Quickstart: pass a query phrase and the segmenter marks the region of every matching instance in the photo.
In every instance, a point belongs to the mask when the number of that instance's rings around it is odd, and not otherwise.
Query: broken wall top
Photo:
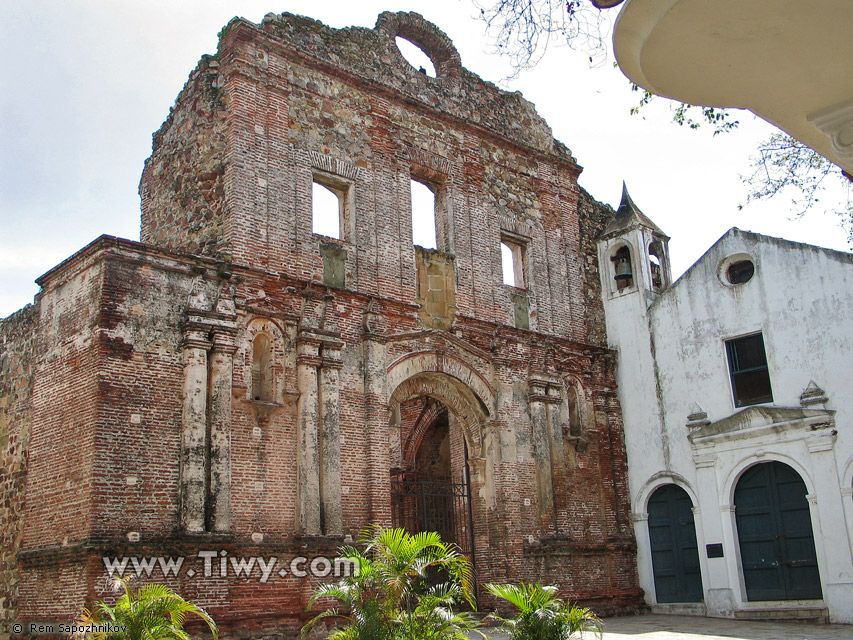
[[[448,36],[417,13],[398,13],[384,12],[378,18],[375,28],[354,27],[335,29],[311,18],[287,13],[267,15],[259,26],[271,38],[279,41],[298,56],[307,56],[341,72],[347,72],[376,85],[377,89],[389,90],[457,119],[484,127],[505,138],[545,153],[560,155],[573,162],[570,151],[561,143],[553,138],[552,130],[530,102],[524,99],[520,92],[507,92],[484,80],[464,68],[457,50]],[[396,36],[403,37],[421,48],[431,59],[436,69],[436,77],[430,77],[413,68],[400,53],[395,41]],[[242,27],[257,29],[258,25],[236,17],[225,30]]]

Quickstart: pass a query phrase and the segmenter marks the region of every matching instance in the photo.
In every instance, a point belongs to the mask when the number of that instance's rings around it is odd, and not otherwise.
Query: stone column
[[[192,322],[185,328],[183,346],[184,377],[182,395],[182,444],[180,466],[180,522],[183,529],[190,532],[201,532],[205,530],[207,475],[207,394],[208,372],[207,353],[211,346],[208,336],[208,328]]]
[[[841,488],[841,496],[848,535],[848,542],[852,555],[853,553],[853,487],[848,485]]]
[[[233,333],[229,332],[216,332],[214,336],[209,365],[209,434],[208,505],[209,517],[207,530],[218,532],[228,532],[231,528],[231,438],[233,363],[233,355],[236,350]]]
[[[323,350],[323,363],[320,372],[320,407],[321,417],[319,441],[320,473],[320,487],[322,522],[323,533],[327,535],[338,535],[343,533],[343,519],[341,499],[341,460],[339,390],[339,371],[342,366],[340,359],[340,349],[335,346],[324,345]]]
[[[297,529],[304,535],[321,535],[319,465],[319,434],[318,430],[319,418],[319,393],[317,369],[321,362],[319,355],[319,340],[301,337],[297,341],[297,385],[300,394],[297,407],[298,418],[297,503]]]

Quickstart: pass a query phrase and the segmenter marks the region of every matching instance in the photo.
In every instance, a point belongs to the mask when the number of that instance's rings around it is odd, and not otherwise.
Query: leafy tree
[[[82,617],[83,624],[103,625],[110,629],[103,631],[97,631],[86,635],[95,640],[190,640],[190,636],[183,628],[188,613],[197,616],[206,623],[212,634],[214,640],[218,638],[217,626],[212,618],[201,608],[185,599],[163,584],[148,584],[138,587],[131,586],[129,578],[116,578],[114,584],[116,591],[122,590],[122,594],[113,606],[103,602],[98,603],[92,611],[85,610]]]
[[[508,619],[494,616],[508,632],[511,640],[568,640],[572,638],[582,638],[588,633],[600,639],[602,635],[602,622],[591,609],[576,606],[557,597],[557,587],[534,584],[518,583],[520,584],[486,584],[485,588],[494,595],[508,601],[518,609],[516,617]]]
[[[550,44],[558,42],[585,53],[593,66],[603,64],[607,57],[607,43],[614,18],[618,11],[599,10],[588,0],[497,0],[485,6],[473,0],[480,10],[480,16],[494,36],[497,50],[509,58],[514,70],[511,78],[536,65],[546,53]],[[752,159],[752,173],[742,178],[749,191],[744,204],[790,193],[795,215],[801,216],[818,205],[829,186],[841,187],[847,196],[840,209],[834,206],[848,235],[848,242],[853,246],[853,201],[850,178],[838,167],[810,148],[784,133],[778,132],[760,145]],[[737,110],[695,106],[673,101],[673,122],[693,129],[709,125],[715,134],[730,131],[738,126]],[[635,114],[657,96],[632,84],[633,91],[642,91],[643,95],[631,112]]]
[[[319,613],[303,629],[303,636],[325,618],[340,618],[345,623],[329,636],[330,640],[467,640],[466,631],[475,630],[476,622],[466,613],[453,612],[453,607],[464,602],[474,606],[470,561],[452,544],[443,542],[439,534],[434,532],[411,534],[401,528],[389,529],[370,527],[362,536],[363,550],[349,546],[340,548],[340,555],[352,563],[354,572],[337,582],[318,586],[308,603],[311,609],[322,598],[335,598],[339,606]],[[430,585],[437,578],[445,581]]]

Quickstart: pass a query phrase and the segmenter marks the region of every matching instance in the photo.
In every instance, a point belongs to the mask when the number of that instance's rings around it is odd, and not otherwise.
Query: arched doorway
[[[399,432],[392,437],[392,442],[399,442],[397,461],[391,468],[392,523],[396,527],[404,527],[410,532],[437,531],[445,541],[454,543],[473,560],[473,524],[467,448],[459,421],[440,400],[427,396],[417,396],[400,403],[392,428]]]
[[[488,576],[490,558],[482,552],[489,549],[488,506],[494,504],[494,477],[492,467],[483,455],[483,442],[490,419],[490,407],[495,407],[494,391],[479,373],[461,360],[450,355],[423,352],[403,357],[388,369],[388,388],[394,390],[388,399],[389,419],[392,523],[412,531],[435,530],[442,532],[442,537],[457,544],[470,559],[476,575],[481,569]]]
[[[791,467],[781,462],[769,462],[755,465],[744,472],[737,484],[734,497],[737,527],[747,599],[753,601],[807,599],[821,599],[822,595],[806,487],[800,475]]]
[[[652,495],[648,504],[648,523],[656,597],[657,603],[690,602],[700,602],[704,599],[691,499],[684,489],[674,484],[659,487]]]

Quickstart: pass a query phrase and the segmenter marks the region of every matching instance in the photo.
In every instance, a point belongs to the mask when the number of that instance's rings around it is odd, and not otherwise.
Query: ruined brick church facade
[[[105,558],[185,557],[183,569],[166,581],[207,609],[231,637],[297,629],[315,578],[273,572],[267,579],[202,572],[198,552],[213,549],[219,558],[261,558],[328,557],[370,523],[438,530],[472,556],[478,583],[526,580],[558,584],[568,596],[605,612],[633,610],[639,602],[622,425],[615,389],[613,354],[606,347],[595,240],[613,213],[578,188],[579,165],[521,94],[503,92],[464,69],[450,39],[417,14],[384,13],[373,28],[332,29],[308,18],[271,14],[259,25],[237,18],[224,29],[217,54],[201,59],[155,140],[141,180],[141,243],[102,236],[40,278],[41,292],[30,306],[0,323],[0,432],[4,470],[0,492],[0,611],[4,620],[65,619],[104,595]],[[413,245],[411,181],[427,185],[435,198],[436,249]],[[317,187],[331,192],[339,204],[337,238],[312,233]],[[435,63],[435,78],[411,68],[395,45],[397,35],[418,44]],[[516,286],[503,284],[501,245],[512,255]]]

